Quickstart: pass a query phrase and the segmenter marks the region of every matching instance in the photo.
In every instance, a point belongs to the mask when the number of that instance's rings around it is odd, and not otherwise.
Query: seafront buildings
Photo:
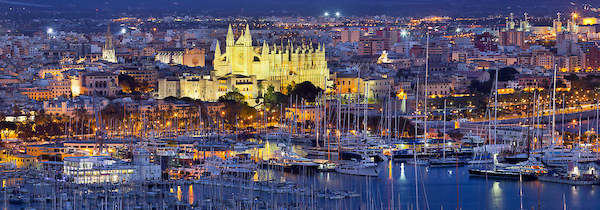
[[[491,183],[462,179],[473,167],[487,164],[503,170],[479,169],[476,173],[497,176],[514,176],[526,171],[525,178],[584,184],[600,180],[592,163],[598,160],[600,104],[600,38],[599,9],[585,7],[572,12],[533,14],[509,11],[484,17],[441,17],[347,16],[331,11],[319,16],[224,17],[192,14],[132,15],[116,18],[100,16],[69,19],[39,18],[31,26],[7,25],[0,28],[0,166],[7,183],[5,202],[16,208],[29,204],[53,203],[58,210],[70,205],[86,205],[81,197],[92,199],[102,207],[114,204],[135,208],[127,203],[154,203],[140,208],[173,209],[181,207],[248,209],[273,209],[324,204],[342,209],[413,208],[404,195],[415,193],[406,186],[435,179],[448,183],[425,184],[416,188],[453,186],[462,191],[461,182],[471,182],[472,186],[491,187],[491,196],[513,192],[500,181]],[[20,191],[37,186],[44,195]],[[358,191],[376,186],[386,192]],[[485,209],[491,207],[472,204],[471,208]],[[459,202],[472,202],[471,197],[465,196]],[[556,172],[556,177],[545,176],[547,171]],[[357,176],[374,176],[386,179],[371,179]],[[447,198],[445,193],[432,199]],[[530,184],[524,192],[533,192]],[[540,174],[528,173],[535,168]],[[565,200],[575,199],[566,194]]]

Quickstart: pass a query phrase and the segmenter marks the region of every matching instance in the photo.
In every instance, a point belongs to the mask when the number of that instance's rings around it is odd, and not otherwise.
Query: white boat
[[[335,171],[339,173],[352,175],[367,176],[378,176],[379,172],[379,171],[376,164],[370,161],[367,160],[363,160],[359,162],[357,161],[352,161],[344,164],[338,165]]]
[[[429,165],[432,166],[442,167],[453,166],[461,166],[465,164],[466,163],[462,160],[456,158],[450,157],[446,157],[448,158],[431,159],[429,162]]]
[[[563,167],[567,166],[570,162],[579,163],[593,162],[599,160],[598,156],[590,151],[584,149],[579,147],[569,150],[559,147],[552,147],[544,150],[542,161],[547,165],[551,167]]]
[[[468,164],[474,164],[472,165],[479,164],[493,164],[493,159],[485,158],[481,159],[476,159],[468,161]]]
[[[269,133],[261,135],[261,138],[265,140],[286,141],[288,141],[291,139],[291,135],[289,133],[283,132],[271,132],[273,133]]]
[[[417,159],[416,161],[413,159],[409,159],[407,162],[407,164],[412,165],[423,166],[427,166],[429,165],[429,161],[424,159]]]
[[[508,169],[512,169],[517,170],[524,174],[530,174],[539,175],[546,174],[549,172],[548,171],[544,165],[539,161],[532,157],[531,156],[528,160],[506,167]]]

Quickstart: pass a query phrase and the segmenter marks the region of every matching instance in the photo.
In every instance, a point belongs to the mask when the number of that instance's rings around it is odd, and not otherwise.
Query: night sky
[[[123,11],[134,10],[182,11],[191,12],[206,12],[214,14],[233,15],[318,15],[326,11],[334,12],[339,11],[344,15],[356,16],[365,15],[392,15],[396,16],[435,15],[471,16],[507,13],[507,11],[518,13],[526,11],[532,14],[547,14],[570,7],[575,7],[571,3],[579,4],[580,0],[571,1],[565,0],[216,0],[212,1],[206,0],[82,0],[0,0],[0,6],[49,7],[47,8],[70,10],[74,9],[83,10]]]

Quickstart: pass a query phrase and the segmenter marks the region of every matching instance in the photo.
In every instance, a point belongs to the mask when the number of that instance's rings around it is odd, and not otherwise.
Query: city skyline
[[[515,0],[503,1],[486,0],[482,1],[466,0],[419,0],[403,1],[387,0],[365,1],[353,0],[349,1],[324,1],[312,0],[296,1],[286,0],[282,1],[264,0],[247,1],[241,0],[228,0],[220,2],[199,2],[190,0],[172,1],[163,0],[137,1],[116,1],[112,0],[100,1],[84,1],[62,0],[49,1],[29,0],[22,0],[18,1],[0,1],[0,7],[19,7],[60,12],[68,14],[72,13],[91,14],[101,12],[107,12],[117,14],[121,12],[180,12],[192,14],[201,14],[253,16],[282,15],[299,15],[318,16],[326,12],[334,13],[338,12],[346,16],[383,15],[406,17],[407,16],[438,15],[459,16],[483,16],[500,14],[508,11],[520,13],[529,11],[533,16],[579,6],[593,2],[581,1],[570,1],[552,0],[546,1],[541,5],[532,0],[519,1]]]
[[[551,0],[543,2],[531,1],[417,0],[327,1],[257,0],[191,1],[150,0],[146,1],[0,0],[0,209],[362,209],[599,209],[600,161],[600,7],[596,2]]]

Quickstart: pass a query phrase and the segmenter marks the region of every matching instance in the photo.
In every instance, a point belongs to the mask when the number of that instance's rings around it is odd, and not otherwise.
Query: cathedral
[[[246,101],[251,105],[255,104],[257,98],[267,87],[272,86],[278,91],[285,91],[288,86],[307,81],[325,90],[329,75],[329,71],[325,57],[324,45],[319,44],[315,49],[312,44],[295,46],[289,41],[285,44],[269,46],[265,41],[261,46],[254,46],[249,26],[247,25],[239,39],[235,40],[231,26],[229,26],[226,37],[225,49],[223,53],[217,40],[213,63],[214,70],[208,76],[197,76],[189,75],[176,78],[167,78],[159,79],[159,98],[164,98],[169,96],[180,97],[187,97],[210,101],[215,100],[229,92],[236,90],[246,97]]]
[[[275,44],[272,48],[264,41],[262,47],[257,47],[253,46],[251,33],[248,25],[246,25],[246,29],[238,39],[234,40],[233,32],[230,25],[227,34],[225,52],[221,53],[218,43],[215,52],[213,63],[215,72],[215,76],[220,77],[230,75],[241,75],[248,76],[255,75],[257,80],[270,81],[279,81],[281,90],[290,85],[308,81],[325,90],[325,85],[329,75],[329,71],[326,64],[324,46],[319,45],[315,50],[311,44],[294,47],[288,40],[287,46],[282,44],[278,46]]]
[[[116,51],[113,45],[111,32],[110,31],[110,23],[107,27],[107,31],[106,38],[104,46],[102,50],[102,60],[113,63],[117,63]]]

